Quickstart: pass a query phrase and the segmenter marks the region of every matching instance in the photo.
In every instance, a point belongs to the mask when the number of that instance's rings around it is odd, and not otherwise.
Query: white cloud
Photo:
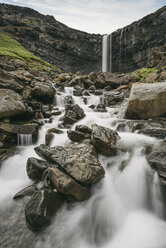
[[[29,0],[25,1],[17,0],[10,0],[10,2],[16,3],[20,5],[25,5],[34,8],[39,11],[45,14],[50,14],[54,15],[56,19],[73,28],[79,29],[84,31],[98,33],[110,33],[115,30],[131,23],[156,10],[164,5],[164,0],[81,0],[83,1],[75,0]]]

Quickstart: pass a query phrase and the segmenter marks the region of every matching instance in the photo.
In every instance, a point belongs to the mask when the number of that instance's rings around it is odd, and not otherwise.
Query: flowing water
[[[98,184],[93,187],[91,198],[87,201],[70,205],[66,205],[59,211],[50,227],[38,236],[32,247],[39,248],[143,248],[166,248],[166,223],[164,220],[164,207],[158,174],[152,170],[147,161],[145,155],[145,147],[158,143],[157,139],[143,135],[123,131],[118,133],[121,137],[121,142],[124,152],[120,152],[116,157],[109,157],[99,156],[99,160],[105,169],[105,177]],[[26,162],[28,157],[38,157],[34,151],[34,147],[45,142],[45,134],[49,128],[58,127],[60,116],[54,116],[53,122],[44,124],[39,133],[39,139],[36,145],[29,144],[29,146],[18,147],[19,153],[8,159],[3,164],[0,171],[0,208],[7,208],[16,204],[12,200],[12,196],[24,187],[32,183],[27,177],[25,168]],[[92,95],[85,100],[84,97],[77,97],[73,96],[74,101],[82,107],[86,113],[86,117],[72,126],[83,124],[90,127],[93,122],[103,126],[111,128],[115,130],[117,126],[117,109],[111,108],[107,108],[108,112],[104,113],[96,112],[89,108],[88,105],[102,103],[102,97]],[[73,88],[66,88],[65,91],[56,96],[55,103],[64,115],[64,96],[73,94]],[[62,145],[66,144],[70,142],[65,132],[62,134],[55,134],[51,146]],[[26,246],[19,246],[16,237],[14,237],[15,247],[23,248]]]

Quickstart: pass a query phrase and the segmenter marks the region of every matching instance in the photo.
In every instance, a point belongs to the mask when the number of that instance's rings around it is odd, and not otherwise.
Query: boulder
[[[91,136],[92,142],[98,153],[103,154],[101,155],[108,156],[115,155],[117,152],[118,146],[118,142],[120,139],[120,137],[116,131],[110,129],[96,124],[92,124],[92,134]]]
[[[146,156],[148,161],[152,167],[153,167],[157,170],[162,184],[166,186],[166,154],[166,141],[164,141],[159,144],[154,146],[153,150]]]
[[[45,161],[44,161],[31,157],[32,158],[28,158],[26,167],[26,171],[29,178],[34,181],[39,181],[43,180],[43,176],[45,171],[46,171],[48,167],[48,163]]]
[[[0,118],[8,117],[17,116],[26,112],[27,110],[24,104],[20,95],[13,91],[9,89],[1,89],[0,92]]]
[[[55,93],[55,89],[53,87],[51,83],[42,83],[38,82],[40,83],[36,83],[35,87],[32,90],[32,96],[36,99],[42,102],[47,103],[52,103],[54,98]]]
[[[85,187],[76,182],[75,180],[68,175],[67,175],[59,169],[57,168],[51,168],[48,173],[48,176],[54,188],[59,192],[65,195],[66,195],[73,200],[79,201],[83,201],[88,199],[90,195],[89,190]]]
[[[164,83],[143,84],[133,84],[132,87],[128,104],[126,111],[126,117],[130,119],[147,119],[157,117],[166,114],[166,107],[165,109],[166,101],[166,82],[162,82]]]
[[[41,145],[35,148],[36,153],[43,158],[53,163],[58,164],[63,171],[64,171],[77,181],[87,186],[89,186],[93,184],[98,182],[104,175],[104,170],[97,158],[97,155],[92,145],[84,144],[80,144],[74,143],[64,146],[48,147],[44,145]]]
[[[95,111],[98,112],[107,112],[107,110],[104,104],[98,104],[96,107]]]
[[[68,130],[67,133],[69,139],[74,142],[80,142],[85,139],[90,139],[91,136],[90,135],[85,133],[72,130]]]
[[[64,123],[67,124],[72,124],[79,120],[80,120],[84,117],[85,117],[84,111],[83,110],[79,105],[75,104],[71,105],[67,105],[66,107],[66,111],[64,117]]]
[[[64,132],[62,130],[55,128],[50,128],[52,129],[48,129],[47,133],[51,133],[62,134]]]
[[[50,224],[52,218],[57,212],[61,207],[64,201],[61,195],[60,194],[49,189],[44,188],[35,192],[32,197],[28,202],[25,208],[25,214],[26,220],[28,227],[32,229],[33,230],[38,230]]]
[[[123,92],[115,91],[111,91],[113,92],[107,93],[104,94],[104,98],[106,99],[107,106],[110,106],[121,103],[124,99],[125,96]]]

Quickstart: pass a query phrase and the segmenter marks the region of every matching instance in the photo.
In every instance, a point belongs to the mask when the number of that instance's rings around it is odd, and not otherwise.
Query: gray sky
[[[59,21],[65,24],[70,27],[91,33],[98,33],[103,34],[112,32],[119,28],[121,28],[139,19],[146,15],[151,13],[155,11],[166,4],[166,0],[25,0],[27,1],[19,0],[9,0],[5,1],[0,2],[30,7],[40,12],[40,13],[52,15]]]

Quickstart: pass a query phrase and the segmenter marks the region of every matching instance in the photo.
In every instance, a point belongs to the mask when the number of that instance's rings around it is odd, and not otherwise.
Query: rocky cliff
[[[164,7],[140,20],[129,25],[112,33],[112,72],[126,72],[133,71],[136,69],[143,67],[154,67],[159,65],[163,66],[166,65],[166,5]]]
[[[97,71],[101,69],[101,48],[102,36],[100,35],[90,34],[76,30],[72,29],[61,23],[56,20],[53,16],[43,15],[32,9],[23,7],[16,6],[5,4],[0,4],[0,32],[5,32],[11,35],[15,38],[25,47],[36,55],[52,64],[58,65],[60,67],[64,70],[69,72],[73,72],[80,71],[86,73],[92,71]]]

